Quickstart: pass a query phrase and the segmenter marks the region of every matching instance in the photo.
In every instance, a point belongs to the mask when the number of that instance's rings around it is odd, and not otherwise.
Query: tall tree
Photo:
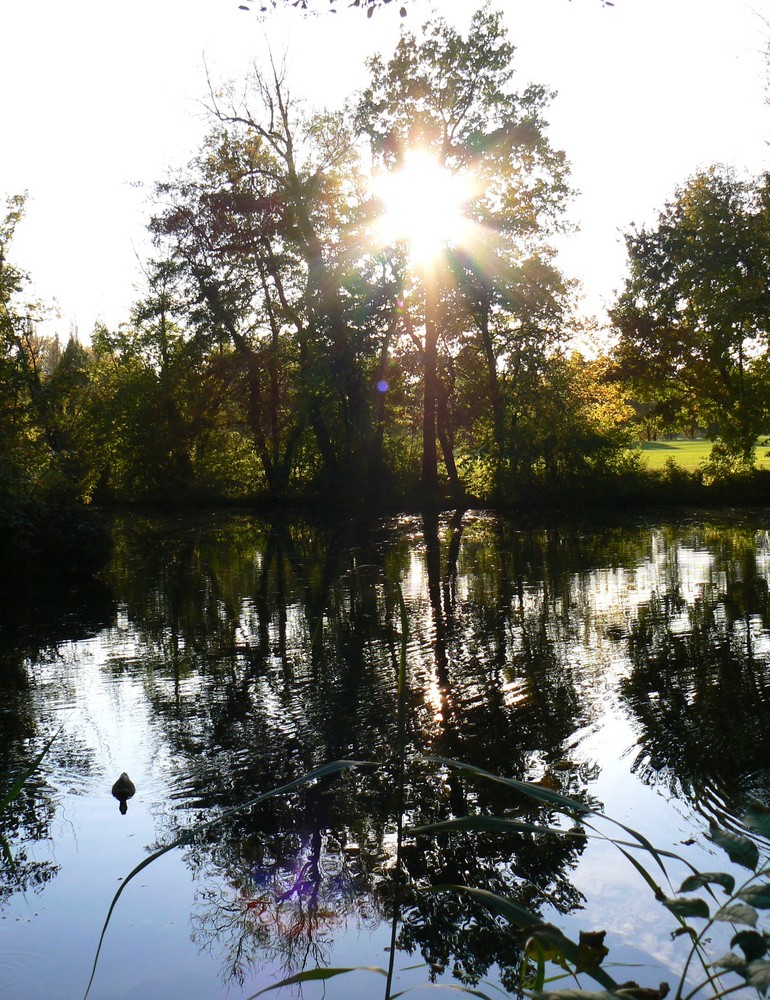
[[[0,553],[0,588],[19,589],[26,577],[35,577],[38,572],[73,574],[94,571],[109,555],[109,540],[101,525],[87,515],[83,506],[78,460],[72,447],[73,412],[84,378],[85,353],[73,338],[63,352],[57,340],[44,339],[35,331],[36,320],[44,314],[42,306],[27,294],[28,275],[12,261],[11,241],[23,215],[25,196],[14,196],[6,200],[6,213],[0,217]]]
[[[88,461],[88,488],[103,498],[138,499],[176,502],[208,496],[241,497],[263,488],[242,433],[240,373],[231,352],[211,350],[210,337],[195,326],[179,266],[171,260],[150,261],[145,267],[146,289],[132,309],[130,321],[113,331],[100,324],[92,334],[93,358],[86,414],[79,426],[79,448]]]
[[[202,309],[199,320],[231,345],[247,373],[251,432],[272,491],[282,493],[301,457],[310,429],[317,458],[313,460],[328,486],[352,489],[366,480],[375,428],[373,387],[387,336],[389,306],[359,247],[361,183],[355,138],[344,113],[305,113],[292,98],[281,71],[274,66],[269,76],[255,67],[246,99],[235,99],[232,91],[211,95],[211,110],[218,126],[186,177],[178,177],[158,189],[169,206],[155,217],[153,230],[187,271]]]
[[[770,179],[767,174],[755,180],[741,180],[730,170],[715,166],[692,177],[662,210],[654,226],[633,228],[626,237],[630,271],[624,290],[611,314],[620,336],[615,356],[619,374],[630,381],[640,398],[682,413],[695,407],[700,424],[715,441],[712,460],[718,465],[752,465],[757,434],[763,429],[770,401],[767,376],[770,321]]]
[[[35,331],[35,323],[40,314],[40,305],[25,296],[29,278],[12,260],[11,245],[17,228],[23,217],[26,195],[16,195],[6,199],[6,211],[0,222],[0,502],[13,504],[36,489],[49,468],[51,455],[61,450],[56,426],[50,414],[44,383],[43,359],[44,347]]]
[[[423,275],[422,337],[419,346],[423,364],[423,488],[429,495],[437,491],[437,437],[440,442],[450,479],[456,478],[450,422],[450,379],[443,377],[460,345],[469,343],[479,359],[483,391],[493,412],[494,441],[499,455],[504,453],[511,419],[502,382],[513,375],[516,356],[544,356],[560,334],[568,287],[555,266],[546,237],[559,223],[568,191],[566,158],[549,144],[544,113],[551,95],[541,86],[530,85],[520,92],[513,86],[513,51],[500,14],[486,6],[475,14],[465,37],[440,18],[427,23],[419,34],[404,33],[388,63],[376,56],[370,63],[371,79],[358,108],[359,127],[369,136],[373,157],[381,169],[400,170],[410,150],[419,149],[431,155],[448,175],[464,175],[472,185],[465,209],[475,228],[465,244],[456,242],[436,265]],[[414,275],[401,281],[407,287],[421,284]]]

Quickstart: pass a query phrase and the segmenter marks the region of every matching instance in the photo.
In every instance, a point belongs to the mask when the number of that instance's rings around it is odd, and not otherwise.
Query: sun
[[[374,192],[383,206],[377,225],[377,236],[384,245],[399,241],[406,242],[412,260],[423,265],[432,262],[446,246],[459,245],[467,241],[473,224],[466,214],[467,203],[474,193],[472,180],[468,174],[451,172],[426,150],[414,149],[405,154],[403,165],[394,171],[379,173],[374,180]]]

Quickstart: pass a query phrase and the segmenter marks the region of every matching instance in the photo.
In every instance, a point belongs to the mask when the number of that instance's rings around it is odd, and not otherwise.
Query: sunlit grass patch
[[[710,441],[700,439],[698,440],[661,440],[641,443],[642,460],[647,467],[654,470],[663,469],[669,458],[686,471],[693,471],[710,457],[712,445]],[[756,467],[770,469],[770,448],[763,440],[757,447],[756,456]]]

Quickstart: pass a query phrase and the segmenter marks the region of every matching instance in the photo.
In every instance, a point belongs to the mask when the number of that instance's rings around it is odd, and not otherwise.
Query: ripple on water
[[[31,995],[29,991],[38,971],[42,964],[42,954],[24,951],[8,952],[4,950],[0,955],[0,1000],[17,1000],[21,997],[33,1000],[37,993]]]
[[[753,774],[730,780],[720,776],[712,777],[699,789],[693,803],[695,811],[709,823],[713,822],[740,835],[748,835],[754,839],[767,840],[762,835],[747,829],[745,822],[746,811],[753,803],[765,808],[770,804],[770,776],[766,771]]]

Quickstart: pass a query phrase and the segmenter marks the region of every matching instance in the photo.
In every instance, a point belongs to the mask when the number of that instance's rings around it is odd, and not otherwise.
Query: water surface
[[[472,833],[410,835],[407,828],[478,813],[538,816],[499,784],[474,780],[423,759],[426,754],[458,759],[503,775],[535,781],[597,805],[703,868],[729,868],[706,838],[709,820],[737,830],[748,802],[770,803],[770,620],[770,522],[754,514],[603,526],[530,528],[495,516],[473,513],[397,519],[366,530],[350,523],[322,526],[232,514],[166,519],[132,516],[115,521],[116,556],[101,580],[86,587],[7,598],[0,650],[2,789],[56,736],[42,766],[1,820],[16,863],[0,870],[0,997],[83,997],[112,897],[133,866],[189,828],[335,759],[378,762],[276,798],[215,824],[145,868],[125,888],[109,921],[90,998],[241,998],[308,967],[388,966],[393,910],[397,909],[394,989],[429,982],[485,982],[513,989],[520,975],[520,942],[467,897],[422,891],[432,884],[461,883],[505,893],[569,931],[607,929],[610,960],[640,964],[615,976],[652,985],[673,977],[686,945],[668,935],[674,925],[632,868],[604,846],[580,839]],[[385,979],[361,972],[303,988],[303,997],[385,995]],[[400,594],[407,612],[404,734],[399,740],[397,687],[404,634]],[[406,827],[399,877],[396,864],[399,766],[404,759]],[[109,790],[122,770],[138,787],[123,816]]]

